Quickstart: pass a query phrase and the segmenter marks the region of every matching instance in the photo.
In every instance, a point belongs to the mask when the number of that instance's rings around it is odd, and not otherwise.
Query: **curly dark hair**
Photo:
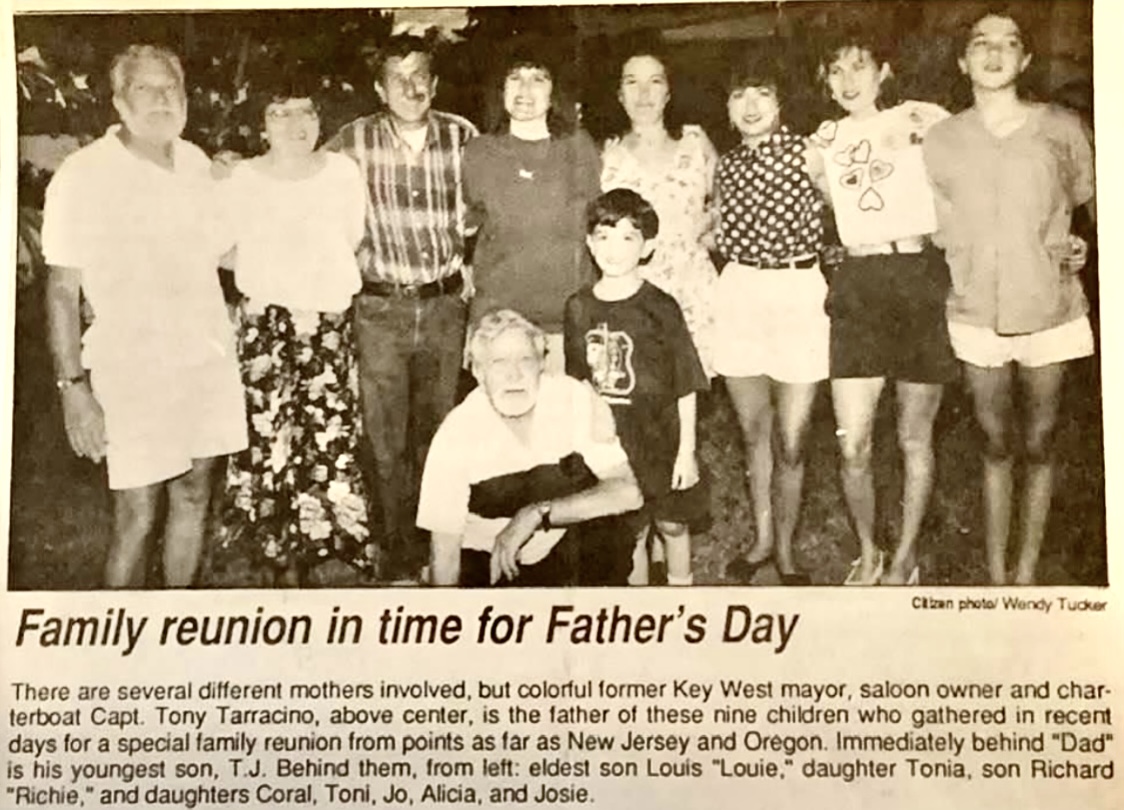
[[[870,24],[847,23],[826,34],[821,45],[817,75],[827,92],[827,75],[833,63],[851,50],[868,54],[876,66],[889,65],[892,71],[881,83],[878,95],[878,104],[880,108],[894,107],[900,100],[900,88],[892,70],[897,60],[896,38],[890,33]]]
[[[566,82],[560,61],[554,54],[552,44],[542,37],[529,37],[516,40],[497,63],[498,68],[491,82],[501,96],[494,122],[489,129],[497,133],[508,132],[510,119],[502,102],[505,82],[512,73],[523,68],[541,69],[548,74],[552,83],[550,106],[547,116],[547,128],[553,138],[572,134],[577,127],[576,114],[565,90]]]
[[[591,234],[600,226],[612,227],[622,220],[628,220],[640,231],[645,240],[653,239],[659,232],[659,218],[651,204],[638,193],[629,189],[619,188],[605,192],[590,202],[587,208],[587,233]]]

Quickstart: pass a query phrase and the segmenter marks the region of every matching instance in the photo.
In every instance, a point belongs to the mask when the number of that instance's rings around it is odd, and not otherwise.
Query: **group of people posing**
[[[385,109],[348,124],[322,145],[317,90],[287,82],[263,103],[265,154],[228,165],[179,138],[187,121],[183,71],[175,55],[157,46],[132,46],[113,61],[111,80],[120,124],[64,162],[48,189],[44,221],[51,342],[68,438],[78,455],[107,462],[115,525],[104,578],[110,588],[143,585],[149,538],[162,534],[165,584],[188,587],[198,572],[215,473],[226,475],[221,542],[249,554],[275,582],[301,584],[318,561],[338,557],[384,581],[422,578],[437,586],[691,584],[690,533],[708,517],[707,477],[697,461],[697,396],[721,375],[741,428],[756,535],[738,563],[742,579],[773,563],[783,584],[809,584],[792,551],[802,501],[805,438],[819,385],[830,379],[846,500],[860,547],[846,584],[917,583],[917,541],[934,479],[933,425],[945,386],[964,372],[984,439],[985,533],[991,582],[1033,584],[1052,494],[1051,444],[1066,362],[1093,353],[1093,337],[1079,276],[1087,246],[1070,233],[1073,210],[1093,202],[1093,162],[1088,134],[1074,114],[1020,98],[1016,84],[1032,58],[1025,31],[1008,15],[975,19],[957,53],[975,105],[954,117],[936,104],[894,98],[893,63],[876,39],[851,30],[825,44],[818,77],[841,113],[807,136],[784,124],[789,73],[770,48],[750,45],[726,84],[728,118],[741,143],[719,157],[703,129],[669,119],[669,65],[655,48],[629,53],[620,66],[618,98],[630,125],[599,148],[558,101],[557,75],[538,53],[514,53],[500,76],[504,117],[487,135],[459,116],[431,109],[438,83],[427,42],[398,35],[381,51],[373,85]],[[872,453],[875,413],[887,380],[893,383],[904,474],[899,544],[888,556],[876,545]],[[216,267],[231,267],[240,298],[233,318],[224,302]],[[1018,551],[1010,568],[1007,550],[1018,479]],[[825,222],[843,247],[842,261],[825,263]],[[457,403],[465,367],[478,384]],[[82,298],[94,315],[83,335]]]

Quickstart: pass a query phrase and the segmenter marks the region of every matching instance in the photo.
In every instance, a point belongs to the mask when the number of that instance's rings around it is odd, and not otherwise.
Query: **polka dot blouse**
[[[778,131],[755,147],[739,146],[722,155],[717,168],[717,181],[721,223],[717,244],[719,252],[729,261],[752,266],[771,267],[790,259],[819,254],[823,238],[823,200],[805,170],[805,140],[782,127]]]

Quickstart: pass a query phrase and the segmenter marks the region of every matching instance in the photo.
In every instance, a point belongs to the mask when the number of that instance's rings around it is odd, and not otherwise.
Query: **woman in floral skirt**
[[[337,557],[365,571],[375,572],[375,546],[369,542],[365,493],[356,457],[359,430],[358,391],[348,309],[361,281],[355,254],[363,233],[366,198],[362,178],[353,162],[336,154],[314,151],[320,132],[318,107],[311,93],[291,83],[271,95],[263,113],[268,152],[238,165],[225,185],[225,199],[236,238],[235,281],[243,297],[239,347],[249,422],[250,448],[232,459],[228,475],[224,543],[261,562],[275,584],[302,585],[310,568],[326,558]]]

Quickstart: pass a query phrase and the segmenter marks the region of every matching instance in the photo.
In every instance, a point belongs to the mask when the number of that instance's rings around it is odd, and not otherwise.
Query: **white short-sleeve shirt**
[[[121,142],[115,125],[101,138],[66,158],[47,188],[42,239],[47,263],[81,270],[81,286],[96,318],[84,336],[83,363],[90,370],[112,366],[141,372],[149,364],[203,365],[225,354],[234,359],[233,334],[217,275],[218,262],[231,243],[222,219],[208,157],[199,148],[183,140],[174,141],[174,167],[171,171],[135,155]]]
[[[114,126],[105,136],[66,158],[48,187],[44,212],[43,249],[48,264],[80,270],[82,289],[94,312],[94,321],[83,337],[83,363],[91,372],[91,384],[105,416],[109,486],[115,490],[138,488],[167,480],[191,469],[193,459],[220,456],[246,447],[246,420],[233,333],[217,274],[219,260],[230,245],[208,159],[201,150],[184,140],[175,141],[171,171],[139,157],[124,147]]]
[[[481,386],[475,389],[445,419],[430,446],[421,485],[417,526],[433,532],[461,535],[463,549],[491,552],[495,538],[508,522],[507,518],[485,518],[472,514],[468,508],[472,485],[499,476],[522,472],[544,464],[552,464],[577,451],[594,474],[599,478],[627,463],[627,458],[612,428],[607,407],[603,417],[595,412],[596,394],[587,385],[567,376],[542,376],[529,443],[521,442],[495,411]],[[527,566],[543,559],[563,535],[564,528],[537,532],[520,550],[519,561]]]
[[[272,304],[292,309],[342,313],[362,284],[355,252],[363,236],[367,194],[358,168],[352,160],[338,153],[324,153],[325,163],[313,176],[298,180],[277,179],[263,172],[252,160],[238,166],[223,187],[227,215],[234,231],[237,249],[235,276],[238,289],[249,298],[252,308]]]

